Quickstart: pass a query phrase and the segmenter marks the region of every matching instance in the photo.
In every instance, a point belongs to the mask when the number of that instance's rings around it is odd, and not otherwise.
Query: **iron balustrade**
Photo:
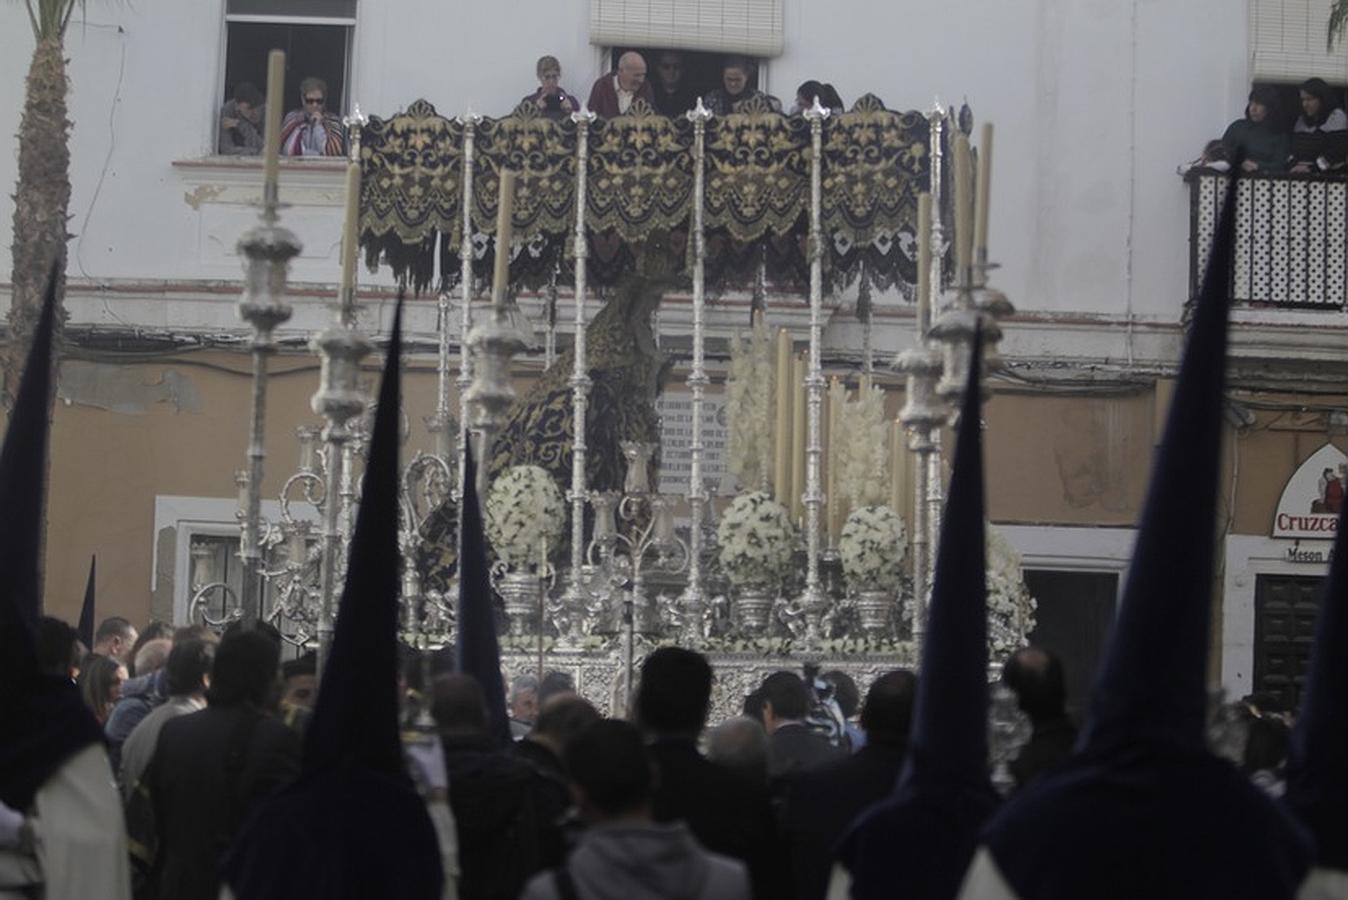
[[[1242,176],[1238,189],[1235,230],[1236,244],[1229,279],[1231,301],[1244,305],[1289,308],[1343,310],[1348,302],[1348,180],[1320,175]],[[1204,172],[1188,176],[1191,193],[1190,256],[1190,297],[1196,296],[1207,263],[1228,175]]]

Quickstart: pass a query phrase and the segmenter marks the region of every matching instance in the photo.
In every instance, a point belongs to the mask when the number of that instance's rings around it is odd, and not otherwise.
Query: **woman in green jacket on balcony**
[[[1244,118],[1234,122],[1228,127],[1220,142],[1233,159],[1242,159],[1242,170],[1249,173],[1281,173],[1287,171],[1290,148],[1289,136],[1278,128],[1274,121],[1274,111],[1277,101],[1277,91],[1267,86],[1255,87],[1250,95]]]

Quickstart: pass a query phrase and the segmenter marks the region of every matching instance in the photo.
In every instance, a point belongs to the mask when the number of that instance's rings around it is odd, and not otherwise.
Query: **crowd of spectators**
[[[652,74],[645,53],[631,49],[619,55],[614,70],[600,76],[592,85],[585,106],[601,118],[611,118],[627,113],[634,100],[641,99],[662,116],[680,117],[694,107],[700,97],[708,110],[718,115],[729,114],[751,99],[760,98],[770,109],[782,111],[781,100],[756,88],[757,68],[752,60],[737,55],[726,58],[717,66],[718,86],[701,93],[688,80],[686,54],[669,50],[648,53],[655,60]],[[347,154],[347,133],[340,116],[328,109],[328,86],[322,78],[306,77],[300,82],[299,107],[285,113],[281,129],[281,155],[295,157],[338,157]],[[239,82],[219,113],[217,153],[224,156],[255,156],[263,154],[263,123],[266,114],[264,98],[254,82]],[[532,104],[540,115],[561,120],[582,109],[579,99],[562,86],[563,69],[557,57],[544,54],[534,66],[539,86],[521,99],[520,104]],[[799,86],[789,113],[796,114],[810,107],[816,100],[836,114],[845,108],[834,86],[810,79]]]
[[[1271,85],[1258,85],[1251,91],[1243,117],[1231,123],[1221,138],[1208,143],[1199,158],[1180,167],[1181,175],[1197,167],[1226,173],[1237,163],[1243,172],[1265,174],[1332,172],[1348,168],[1348,121],[1338,95],[1322,78],[1307,79],[1298,88],[1299,111],[1293,121],[1289,111],[1283,108],[1283,94]]]
[[[892,791],[909,757],[919,678],[904,668],[879,674],[863,694],[846,672],[774,671],[744,700],[742,714],[710,725],[713,671],[703,655],[677,646],[657,649],[644,659],[628,722],[604,718],[561,671],[522,675],[509,682],[510,742],[494,737],[485,691],[475,678],[455,671],[449,650],[425,657],[403,646],[400,685],[407,769],[436,815],[447,896],[491,900],[677,896],[705,900],[822,900],[835,874],[835,848],[858,816]],[[135,897],[213,898],[220,896],[220,861],[254,808],[300,776],[303,740],[319,690],[312,652],[283,663],[280,635],[266,625],[226,630],[223,640],[202,626],[173,629],[155,622],[139,632],[123,618],[108,618],[98,630],[94,650],[84,651],[72,627],[48,616],[37,629],[40,665],[50,675],[77,680],[100,721],[123,799]],[[1010,790],[1019,791],[1068,759],[1078,732],[1066,709],[1066,681],[1061,661],[1041,647],[1026,647],[1011,655],[1001,675],[1030,724],[1030,736],[1009,761]],[[1283,792],[1290,719],[1275,697],[1256,695],[1222,708],[1229,726],[1211,740],[1256,784],[1275,797]]]

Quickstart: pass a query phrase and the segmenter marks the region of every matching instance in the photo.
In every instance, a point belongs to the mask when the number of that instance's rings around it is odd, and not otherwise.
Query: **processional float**
[[[894,361],[893,370],[906,378],[905,401],[898,418],[914,457],[911,517],[910,565],[903,585],[867,605],[838,589],[836,533],[825,540],[823,521],[832,482],[824,483],[824,261],[829,237],[823,227],[825,127],[832,113],[816,103],[801,115],[808,131],[808,197],[805,208],[804,256],[808,264],[808,330],[804,360],[804,445],[799,534],[792,555],[798,589],[762,599],[736,596],[720,569],[715,505],[705,477],[707,282],[707,140],[712,114],[700,103],[685,116],[691,129],[692,200],[687,219],[691,289],[691,343],[685,380],[691,406],[687,489],[680,495],[662,494],[651,467],[655,444],[624,442],[622,490],[598,491],[588,484],[586,423],[593,389],[588,363],[590,138],[595,116],[584,109],[570,117],[575,129],[571,376],[567,379],[574,425],[566,508],[565,563],[554,565],[546,545],[526,565],[498,563],[494,574],[504,616],[505,664],[512,674],[555,668],[570,673],[583,693],[609,711],[624,708],[638,660],[655,645],[674,642],[706,651],[718,669],[716,711],[730,715],[766,673],[803,662],[827,663],[867,680],[879,671],[918,661],[942,505],[942,433],[976,351],[989,356],[983,370],[995,371],[999,321],[1013,311],[1005,296],[988,285],[987,234],[992,128],[983,125],[976,180],[967,129],[938,101],[926,116],[927,187],[917,201],[914,343]],[[265,174],[261,221],[239,241],[248,270],[239,314],[253,329],[254,382],[246,471],[238,474],[243,588],[235,593],[210,570],[208,551],[194,549],[191,614],[217,627],[234,618],[268,619],[296,645],[316,645],[325,657],[354,514],[367,404],[359,368],[374,344],[358,330],[355,267],[360,222],[362,117],[358,110],[345,120],[351,139],[341,277],[333,324],[310,341],[323,364],[312,406],[325,425],[298,429],[300,467],[284,482],[276,523],[261,516],[268,359],[276,350],[274,331],[291,317],[285,298],[286,269],[300,242],[279,223],[277,158],[283,58],[270,59]],[[478,444],[480,478],[487,479],[494,438],[513,399],[511,360],[526,347],[508,291],[515,173],[498,165],[494,273],[486,315],[476,315],[475,237],[484,227],[473,215],[480,115],[459,117],[458,322],[449,289],[437,291],[437,403],[426,423],[435,451],[418,453],[404,464],[400,537],[406,560],[402,589],[405,637],[414,645],[433,648],[453,639],[453,583],[427,584],[417,563],[429,519],[458,498],[465,465],[459,422]],[[863,324],[863,384],[873,377],[870,308],[857,310]],[[945,215],[954,222],[953,274],[947,269]],[[555,305],[547,316],[549,362],[555,346]],[[862,277],[858,305],[869,307],[869,282]],[[1010,628],[1024,640],[1027,614]],[[549,292],[554,304],[558,262],[554,262]],[[947,152],[953,153],[953,176],[947,176]],[[983,347],[972,346],[980,322]]]

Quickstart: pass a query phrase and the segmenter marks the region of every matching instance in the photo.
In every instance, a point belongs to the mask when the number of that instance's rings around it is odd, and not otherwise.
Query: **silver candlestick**
[[[462,213],[460,249],[461,283],[461,317],[459,333],[460,355],[459,375],[456,381],[460,397],[459,438],[469,422],[468,390],[472,383],[472,359],[468,349],[472,320],[471,305],[474,293],[472,226],[471,212],[472,206],[474,169],[475,131],[482,118],[470,110],[457,120],[463,125]],[[466,462],[466,443],[458,451],[458,476],[454,497],[461,500]]]
[[[692,395],[692,418],[690,448],[690,484],[688,497],[690,517],[688,556],[689,563],[687,584],[679,600],[683,637],[691,643],[704,638],[703,626],[706,603],[701,566],[703,514],[707,499],[702,473],[703,453],[703,420],[704,392],[709,381],[704,368],[704,322],[705,238],[704,217],[705,185],[705,128],[712,115],[699,98],[694,109],[686,114],[694,129],[694,172],[693,223],[694,259],[692,286],[692,351],[691,370],[687,380]]]
[[[596,115],[583,107],[571,117],[577,128],[576,216],[573,240],[574,270],[574,298],[573,372],[569,382],[572,391],[573,419],[571,486],[568,495],[571,507],[570,576],[567,587],[560,601],[571,627],[562,639],[579,637],[588,601],[582,579],[585,556],[584,522],[587,497],[586,457],[587,453],[586,430],[589,391],[591,386],[587,368],[586,313],[587,244],[585,230],[588,177],[588,144],[589,128]]]
[[[311,349],[321,357],[320,387],[311,400],[311,408],[327,420],[322,435],[325,457],[322,512],[323,518],[319,623],[318,671],[322,672],[331,644],[347,539],[345,526],[347,498],[343,490],[349,477],[347,470],[351,458],[347,451],[354,436],[350,423],[364,413],[367,400],[359,385],[361,360],[373,349],[371,343],[357,328],[356,288],[353,277],[352,282],[341,284],[333,325],[313,338]],[[344,120],[350,134],[353,158],[349,165],[359,167],[358,154],[361,130],[367,121],[357,110]],[[345,240],[354,241],[358,235],[350,233]]]
[[[908,375],[907,400],[899,417],[909,432],[909,447],[919,456],[914,471],[913,590],[914,598],[913,629],[915,643],[920,647],[926,631],[926,618],[943,502],[941,432],[948,413],[935,391],[941,372],[941,355],[929,347],[929,333],[933,319],[940,313],[944,279],[943,174],[944,157],[943,140],[948,111],[937,97],[928,115],[931,163],[929,174],[929,190],[932,198],[931,245],[932,270],[926,303],[918,301],[919,317],[916,323],[915,348],[900,355],[895,368]]]
[[[475,324],[467,336],[473,363],[473,379],[464,397],[472,412],[471,422],[478,450],[477,484],[479,496],[487,497],[492,448],[504,414],[516,397],[511,380],[511,361],[515,354],[527,347],[527,341],[514,325],[507,300],[511,235],[511,215],[515,175],[502,167],[499,171],[500,189],[496,235],[496,262],[492,290],[492,307],[485,320]]]
[[[806,488],[803,500],[806,511],[806,538],[807,558],[806,581],[799,607],[805,621],[805,636],[808,643],[824,640],[823,619],[830,601],[820,586],[820,508],[824,500],[820,483],[822,446],[821,410],[825,380],[822,373],[821,347],[822,343],[822,239],[821,216],[822,172],[822,126],[830,111],[821,105],[816,97],[811,107],[803,113],[811,128],[811,183],[808,249],[810,265],[809,301],[810,305],[809,358],[806,382],[807,398]]]
[[[624,441],[619,445],[627,464],[623,492],[596,492],[591,495],[595,525],[587,555],[595,563],[595,606],[602,604],[601,619],[619,622],[624,680],[624,702],[630,701],[635,668],[635,649],[637,636],[659,631],[661,614],[679,620],[682,613],[678,601],[664,597],[654,602],[646,594],[646,577],[651,571],[674,577],[686,571],[691,562],[690,545],[676,535],[673,514],[674,496],[662,495],[651,488],[658,483],[658,475],[650,470],[650,461],[659,445],[652,442]]]
[[[244,476],[240,550],[243,569],[243,579],[240,601],[244,621],[254,622],[263,616],[263,523],[261,513],[261,494],[265,463],[266,413],[269,359],[277,351],[273,331],[291,318],[292,310],[285,297],[289,261],[303,248],[295,234],[278,224],[279,192],[275,180],[265,182],[260,222],[240,239],[238,249],[247,260],[245,286],[237,307],[240,317],[254,329],[250,345],[253,364],[253,386],[246,472]]]

